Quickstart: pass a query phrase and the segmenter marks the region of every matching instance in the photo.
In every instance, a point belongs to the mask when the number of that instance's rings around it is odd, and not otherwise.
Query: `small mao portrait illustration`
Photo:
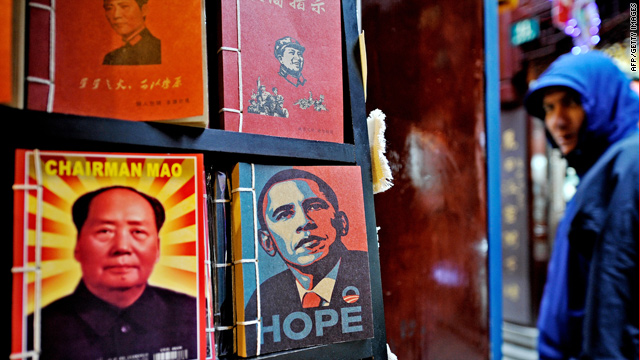
[[[155,37],[146,26],[146,21],[148,10],[148,0],[103,0],[103,6],[106,17],[111,27],[122,40],[122,45],[118,48],[106,54],[103,60],[103,65],[148,65],[161,64],[161,40]]]
[[[275,57],[280,63],[278,74],[288,81],[288,82],[296,87],[305,85],[306,81],[302,73],[304,62],[304,55],[305,47],[300,44],[297,40],[289,36],[282,37],[275,42],[274,53]]]
[[[278,89],[276,87],[272,87],[272,92],[267,91],[266,85],[262,84],[260,78],[257,79],[257,92],[255,89],[252,93],[247,110],[250,113],[277,117],[288,118],[289,116],[289,111],[284,106],[284,97],[278,93]]]

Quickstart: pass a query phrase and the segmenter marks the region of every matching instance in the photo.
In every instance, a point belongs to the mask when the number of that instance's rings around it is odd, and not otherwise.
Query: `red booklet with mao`
[[[219,72],[221,127],[226,130],[341,143],[343,139],[343,107],[341,5],[340,1],[309,0],[233,1],[221,1]]]
[[[142,154],[23,150],[18,149],[15,156],[12,318],[11,353],[14,358],[29,358],[37,353],[41,359],[206,359],[207,346],[214,346],[205,339],[206,311],[205,234],[203,165],[201,154]]]
[[[205,57],[204,6],[202,0],[124,0],[80,1],[60,0],[52,7],[53,0],[31,0],[29,10],[28,68],[27,107],[34,110],[139,121],[160,121],[202,127],[208,127]]]

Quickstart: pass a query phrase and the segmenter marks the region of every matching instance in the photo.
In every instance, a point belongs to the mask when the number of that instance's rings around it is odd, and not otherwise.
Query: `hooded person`
[[[544,120],[548,140],[552,146],[560,149],[569,166],[574,168],[580,179],[576,192],[567,204],[563,218],[558,226],[538,318],[539,339],[538,350],[541,359],[638,359],[638,202],[639,198],[638,187],[638,127],[639,99],[623,72],[605,55],[597,51],[579,55],[567,54],[560,57],[532,84],[525,98],[525,106],[529,114]]]

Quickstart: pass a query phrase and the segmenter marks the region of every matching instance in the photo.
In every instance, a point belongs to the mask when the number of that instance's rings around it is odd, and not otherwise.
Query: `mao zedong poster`
[[[226,130],[341,143],[343,139],[343,100],[341,2],[320,0],[286,0],[252,1],[221,1],[220,39],[221,47],[219,58],[221,75],[220,90],[222,127]],[[232,110],[242,110],[242,117]],[[240,54],[232,50],[241,48]],[[238,45],[238,30],[241,35]]]
[[[28,108],[70,114],[145,121],[182,119],[186,122],[205,122],[205,92],[203,2],[199,0],[101,0],[81,1],[59,0],[52,11],[48,0],[34,0],[29,8],[30,32],[28,43],[29,66],[28,71]],[[51,79],[52,86],[46,84]]]
[[[367,243],[360,168],[356,166],[316,166],[296,167],[270,166],[241,163],[234,168],[232,175],[232,248],[234,263],[238,355],[245,357],[310,346],[373,338],[373,328]]]
[[[12,355],[23,358],[26,353],[38,353],[40,359],[203,359],[206,349],[205,335],[203,177],[202,155],[182,154],[85,153],[77,152],[16,150],[14,196],[14,251],[12,315]]]

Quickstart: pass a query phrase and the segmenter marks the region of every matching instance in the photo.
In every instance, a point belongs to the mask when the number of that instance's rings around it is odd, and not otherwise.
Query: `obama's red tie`
[[[302,304],[303,308],[311,308],[318,307],[322,301],[321,297],[314,292],[308,292],[304,295]]]

